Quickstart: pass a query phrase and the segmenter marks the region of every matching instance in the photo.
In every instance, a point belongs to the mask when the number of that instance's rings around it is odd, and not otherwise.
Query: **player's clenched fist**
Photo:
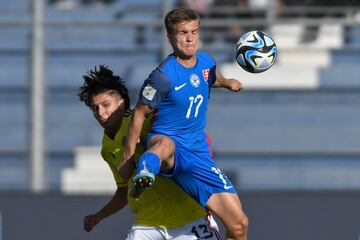
[[[99,223],[99,221],[94,213],[93,215],[89,215],[85,216],[83,220],[84,226],[84,230],[88,232],[90,232],[93,228],[93,227]]]
[[[243,87],[241,82],[235,79],[229,79],[229,90],[234,91],[232,92],[237,92],[241,90],[242,90]]]

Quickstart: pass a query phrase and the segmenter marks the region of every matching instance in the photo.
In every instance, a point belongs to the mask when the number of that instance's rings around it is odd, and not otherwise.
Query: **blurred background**
[[[94,212],[107,202],[115,188],[111,173],[99,155],[102,130],[84,104],[78,101],[76,93],[82,82],[82,75],[97,64],[106,64],[125,79],[131,92],[132,106],[136,101],[140,86],[150,72],[170,51],[163,30],[163,15],[173,7],[189,6],[201,14],[201,50],[212,54],[225,77],[234,77],[243,81],[245,88],[241,93],[231,93],[217,89],[213,90],[209,106],[207,131],[211,136],[216,161],[237,187],[245,209],[250,219],[249,239],[299,240],[304,239],[360,239],[360,125],[360,1],[354,0],[147,0],[0,0],[0,157],[0,240],[41,239],[99,239],[110,238],[123,239],[134,218],[128,209],[106,220],[90,233],[82,231],[82,216]],[[250,74],[241,69],[234,61],[234,47],[241,34],[251,30],[259,30],[269,33],[278,45],[278,57],[276,63],[270,70],[260,74]]]

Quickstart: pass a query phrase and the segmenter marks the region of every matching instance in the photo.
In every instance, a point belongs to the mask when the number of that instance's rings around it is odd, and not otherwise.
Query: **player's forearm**
[[[238,80],[231,78],[225,78],[217,69],[216,71],[216,79],[212,85],[212,87],[217,88],[225,88],[231,91],[232,91],[236,92],[241,90],[243,88],[242,83]]]
[[[135,164],[132,157],[130,159],[126,161],[122,161],[118,167],[118,172],[123,180],[128,181],[132,175],[134,171],[135,165]]]
[[[230,89],[230,84],[231,80],[229,79],[230,80],[226,79],[222,78],[223,79],[216,79],[216,80],[212,86],[212,87],[217,88],[223,88]]]
[[[122,187],[124,188],[118,188],[115,193],[113,197],[111,199],[100,211],[96,213],[96,215],[99,221],[100,221],[115,213],[120,210],[127,205],[127,187]]]
[[[143,112],[139,111],[135,111],[134,114],[132,121],[132,123],[129,130],[129,144],[133,145],[131,146],[136,146],[137,142],[138,143],[142,128],[145,117],[145,115]]]
[[[128,160],[131,158],[135,151],[136,145],[138,143],[142,128],[146,113],[147,113],[145,106],[140,103],[138,103],[136,107],[133,115],[131,121],[128,131],[127,138],[127,140],[125,148],[124,160]]]
[[[225,88],[230,89],[231,85],[230,83],[231,81],[230,79],[226,79],[220,72],[219,70],[216,70],[215,73],[216,78],[212,86],[212,87],[217,88]]]

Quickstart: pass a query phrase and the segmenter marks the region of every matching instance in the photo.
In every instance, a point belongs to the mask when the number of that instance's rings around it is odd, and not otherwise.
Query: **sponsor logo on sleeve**
[[[148,85],[143,89],[142,93],[143,97],[145,97],[147,100],[152,101],[156,93],[156,89],[151,86],[152,85]]]

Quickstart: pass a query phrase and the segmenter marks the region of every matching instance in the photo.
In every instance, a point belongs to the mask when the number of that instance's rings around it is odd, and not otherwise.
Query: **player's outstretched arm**
[[[139,143],[139,139],[145,117],[153,111],[149,106],[138,102],[135,108],[128,130],[127,136],[127,140],[125,144],[124,156],[123,156],[125,161],[127,161],[134,155],[136,147],[136,144]]]
[[[216,70],[216,79],[213,84],[212,87],[217,88],[225,88],[230,90],[231,91],[236,92],[240,91],[243,87],[241,82],[239,80],[231,78],[226,78],[221,74],[219,70]]]
[[[100,210],[97,213],[85,216],[83,220],[83,226],[85,231],[89,232],[100,222],[104,219],[118,211],[127,205],[127,196],[128,188],[126,187],[118,187],[117,191],[115,193],[109,202]]]
[[[134,172],[135,168],[134,166],[135,166],[133,157],[132,157],[127,161],[122,161],[119,165],[117,169],[119,174],[124,181],[128,181]]]

